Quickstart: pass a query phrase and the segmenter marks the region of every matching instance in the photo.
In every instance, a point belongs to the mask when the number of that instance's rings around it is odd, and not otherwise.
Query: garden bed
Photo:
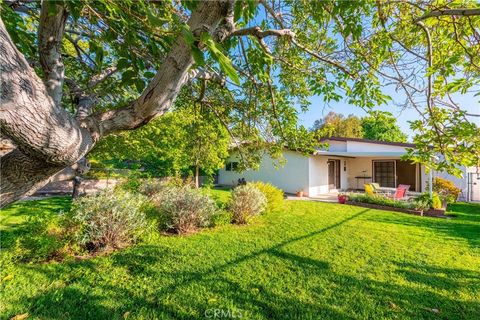
[[[399,212],[416,215],[444,218],[448,218],[447,217],[444,210],[440,210],[430,209],[426,211],[418,210],[414,210],[396,207],[387,206],[383,205],[367,203],[351,201],[346,200],[346,204],[351,205],[381,210],[385,210],[390,211]]]

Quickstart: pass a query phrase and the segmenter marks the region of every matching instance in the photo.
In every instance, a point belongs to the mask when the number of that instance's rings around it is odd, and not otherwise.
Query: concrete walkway
[[[323,194],[315,196],[309,197],[297,197],[296,195],[292,195],[288,194],[286,197],[287,200],[295,200],[314,201],[325,202],[334,203],[338,203],[338,192],[333,192],[331,193]]]

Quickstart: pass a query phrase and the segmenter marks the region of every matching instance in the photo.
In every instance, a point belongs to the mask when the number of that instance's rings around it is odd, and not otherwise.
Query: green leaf
[[[240,84],[240,80],[238,74],[233,65],[230,59],[226,56],[223,53],[219,48],[217,44],[208,34],[204,33],[202,36],[202,41],[207,47],[215,60],[219,63],[220,67],[231,80],[238,85]]]

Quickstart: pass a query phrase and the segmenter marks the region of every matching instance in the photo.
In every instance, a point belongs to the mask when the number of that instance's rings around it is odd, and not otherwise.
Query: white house
[[[261,181],[268,182],[289,193],[294,193],[302,189],[306,195],[313,196],[343,190],[364,189],[364,183],[377,182],[383,187],[395,187],[401,184],[411,185],[410,191],[426,192],[428,177],[423,166],[418,164],[414,164],[400,159],[406,152],[406,148],[415,148],[414,144],[407,143],[385,142],[354,138],[341,138],[333,137],[324,141],[328,143],[328,150],[319,148],[314,154],[304,155],[298,152],[286,150],[283,154],[286,161],[285,165],[276,168],[274,160],[265,154],[258,170],[248,170],[244,172],[235,172],[237,159],[233,154],[228,160],[225,168],[219,170],[218,183],[225,185],[235,185],[240,178],[244,178],[248,181]],[[434,176],[442,177],[452,181],[462,190],[462,199],[480,201],[480,175],[463,168],[464,178],[460,179],[446,173],[434,172]]]

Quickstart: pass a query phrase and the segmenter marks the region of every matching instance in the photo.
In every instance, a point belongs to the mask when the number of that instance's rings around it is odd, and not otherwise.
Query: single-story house
[[[243,178],[247,181],[262,181],[270,183],[288,193],[294,193],[301,190],[308,196],[314,196],[333,192],[349,190],[363,190],[365,183],[374,182],[378,183],[383,187],[395,187],[401,184],[411,185],[410,191],[424,192],[428,191],[427,184],[429,178],[423,165],[401,160],[401,156],[405,154],[407,148],[415,148],[414,144],[408,143],[386,142],[355,138],[347,138],[331,137],[322,142],[328,142],[328,148],[318,148],[313,154],[307,155],[298,152],[287,150],[283,153],[286,163],[280,167],[265,153],[258,170],[236,171],[238,161],[233,153],[228,160],[225,167],[219,170],[218,183],[224,185],[235,185],[239,179]],[[462,191],[461,199],[469,201],[480,201],[480,176],[476,170],[472,169],[462,168],[465,177],[460,178],[441,172],[433,172],[434,177],[438,176],[453,181]]]

